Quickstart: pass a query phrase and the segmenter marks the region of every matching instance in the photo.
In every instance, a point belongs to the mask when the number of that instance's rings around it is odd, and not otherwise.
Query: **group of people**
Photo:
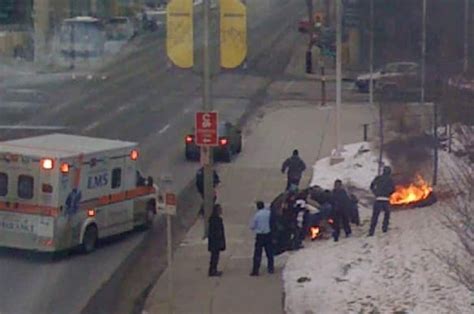
[[[251,276],[258,276],[264,250],[267,258],[267,273],[274,273],[274,256],[287,250],[293,250],[303,248],[302,242],[309,233],[309,228],[317,226],[321,229],[332,230],[332,236],[335,242],[339,240],[342,228],[347,238],[352,234],[351,223],[359,226],[358,201],[355,195],[348,193],[340,180],[335,180],[332,191],[316,187],[298,191],[299,184],[306,167],[305,163],[299,156],[298,150],[294,150],[292,156],[283,162],[281,171],[287,174],[287,183],[282,202],[268,206],[262,201],[256,201],[256,212],[250,223],[250,228],[255,234],[253,261]],[[387,233],[390,216],[390,195],[396,190],[391,175],[391,167],[385,166],[382,173],[372,181],[370,188],[375,197],[370,227],[368,236],[373,236],[380,213],[384,212],[382,231]],[[219,253],[226,249],[225,233],[221,205],[216,203],[216,196],[214,196],[214,207],[208,222],[208,249],[211,255],[208,276],[221,276],[222,272],[218,270]],[[202,167],[196,175],[196,185],[200,194],[204,198],[203,173]],[[215,171],[213,175],[214,188],[220,183],[219,177]]]

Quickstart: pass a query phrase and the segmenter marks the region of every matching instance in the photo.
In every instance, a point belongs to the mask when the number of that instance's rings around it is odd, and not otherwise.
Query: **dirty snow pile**
[[[341,179],[346,184],[355,186],[362,189],[368,189],[373,178],[377,175],[378,169],[378,157],[375,151],[373,150],[368,142],[362,142],[346,145],[344,149],[343,155],[346,161],[330,166],[330,158],[324,158],[316,162],[316,163],[313,167],[313,175],[311,183],[311,186],[318,185],[324,188],[332,188],[335,179]],[[383,163],[387,164],[386,159]]]
[[[446,209],[447,204],[440,201],[431,207],[396,211],[392,212],[389,232],[384,234],[380,231],[382,217],[380,217],[375,236],[367,238],[371,208],[360,208],[361,226],[352,226],[353,235],[346,239],[343,235],[337,243],[330,240],[322,240],[305,243],[305,248],[291,255],[284,269],[285,309],[288,314],[380,313],[474,313],[474,294],[449,277],[446,267],[432,253],[432,249],[444,249],[448,251],[453,248],[456,237],[440,223],[441,212]],[[360,146],[369,147],[366,142],[346,146],[346,160],[339,164],[330,167],[327,159],[319,160],[314,167],[313,183],[330,188],[336,176],[344,181],[351,179],[353,185],[366,188],[375,175],[377,168],[377,152],[358,154]],[[441,179],[448,178],[456,164],[456,158],[442,151],[441,156]],[[443,167],[451,168],[444,171]]]

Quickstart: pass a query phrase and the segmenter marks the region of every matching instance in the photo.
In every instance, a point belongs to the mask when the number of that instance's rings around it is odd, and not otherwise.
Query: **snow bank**
[[[344,184],[349,184],[364,189],[368,189],[373,178],[377,175],[378,169],[378,152],[374,151],[368,142],[361,142],[344,146],[345,151],[342,153],[345,159],[343,162],[331,166],[329,157],[317,161],[313,168],[313,176],[311,182],[311,186],[318,185],[324,188],[332,188],[336,179],[341,179]]]
[[[347,239],[343,237],[336,243],[330,240],[323,240],[305,243],[305,248],[290,255],[283,273],[285,296],[285,309],[287,314],[381,313],[474,313],[474,295],[450,278],[444,264],[440,263],[432,254],[432,249],[443,249],[448,251],[454,247],[457,238],[439,222],[441,213],[446,210],[447,203],[439,202],[431,207],[392,212],[389,232],[385,234],[381,233],[381,216],[375,237],[365,237],[368,231],[371,212],[370,208],[361,208],[361,227],[353,226],[353,235]],[[377,154],[359,147],[369,148],[368,143],[360,143],[346,146],[345,161],[330,167],[328,157],[315,163],[312,184],[330,188],[336,177],[366,190],[377,171]],[[440,157],[440,184],[448,184],[459,171],[456,158],[442,151]]]

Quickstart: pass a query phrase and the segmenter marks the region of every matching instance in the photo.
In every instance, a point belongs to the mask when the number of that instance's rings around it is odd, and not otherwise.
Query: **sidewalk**
[[[301,157],[306,161],[308,168],[302,181],[302,185],[307,185],[311,176],[311,167],[319,150],[321,157],[328,155],[334,142],[334,130],[330,126],[334,118],[333,110],[329,107],[319,109],[310,104],[302,107],[301,102],[282,101],[268,104],[255,120],[251,122],[245,131],[243,153],[230,164],[219,165],[218,169],[222,182],[218,192],[219,200],[224,210],[223,217],[226,231],[227,249],[221,256],[219,267],[223,272],[222,278],[207,278],[209,258],[206,241],[201,240],[202,232],[202,220],[197,221],[174,254],[174,313],[265,314],[274,314],[283,313],[283,290],[281,274],[289,252],[276,258],[276,272],[272,276],[266,273],[266,258],[263,259],[260,277],[250,277],[254,237],[248,229],[248,224],[255,210],[254,200],[260,199],[268,203],[284,189],[286,177],[280,173],[281,162],[290,155],[293,148],[299,148]],[[368,106],[351,106],[343,107],[343,143],[360,141],[360,133],[352,131],[371,117]],[[160,278],[151,292],[145,306],[144,313],[168,313],[167,287],[167,271]]]

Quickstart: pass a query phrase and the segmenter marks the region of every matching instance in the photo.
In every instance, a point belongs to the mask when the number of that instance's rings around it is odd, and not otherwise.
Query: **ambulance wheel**
[[[98,238],[98,231],[96,226],[94,225],[89,225],[86,229],[84,235],[82,245],[82,249],[85,254],[89,254],[95,250]]]

